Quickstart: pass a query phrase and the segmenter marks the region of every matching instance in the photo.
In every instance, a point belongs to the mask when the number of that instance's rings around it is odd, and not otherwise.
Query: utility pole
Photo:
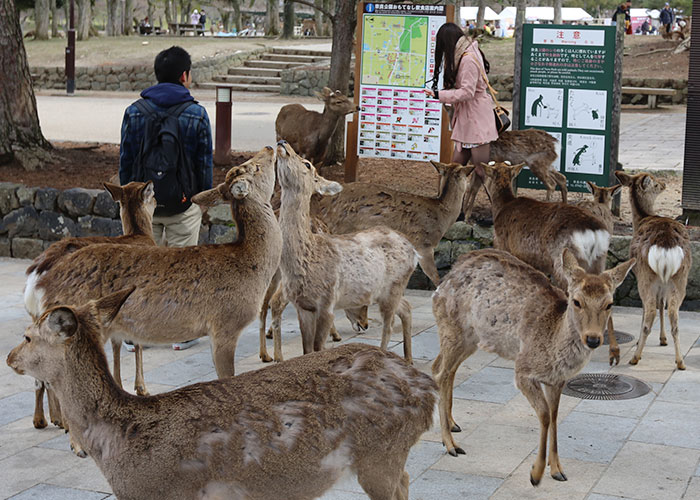
[[[69,17],[68,44],[65,50],[65,64],[66,86],[67,94],[71,95],[74,94],[75,88],[75,42],[74,9],[74,0],[70,0]]]

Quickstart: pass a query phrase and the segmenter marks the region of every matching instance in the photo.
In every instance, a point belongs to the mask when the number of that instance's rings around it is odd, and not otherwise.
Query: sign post
[[[451,150],[448,118],[439,101],[426,96],[423,89],[430,85],[434,72],[435,40],[440,25],[453,20],[455,6],[391,4],[360,2],[358,6],[358,25],[356,51],[354,99],[360,110],[348,127],[345,182],[356,181],[358,157],[424,161],[435,160],[449,162]]]
[[[618,130],[612,123],[619,123],[619,82],[615,85],[621,71],[615,67],[616,27],[598,26],[545,25],[524,24],[522,31],[522,49],[518,123],[519,129],[534,128],[545,130],[557,139],[560,147],[558,168],[567,176],[569,191],[588,192],[585,181],[591,181],[601,186],[609,186],[617,161],[617,151],[613,146],[617,141]],[[544,189],[544,185],[526,169],[518,178],[518,187]]]

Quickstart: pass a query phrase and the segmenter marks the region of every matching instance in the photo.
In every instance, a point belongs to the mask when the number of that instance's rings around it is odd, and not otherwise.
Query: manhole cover
[[[578,375],[569,381],[564,388],[563,394],[584,399],[607,400],[623,400],[636,398],[647,394],[652,388],[642,381],[629,376],[612,374],[598,373],[585,373]]]
[[[615,330],[615,336],[617,340],[618,344],[624,344],[632,342],[635,338],[634,336],[628,333],[619,330]],[[609,345],[609,340],[607,331],[606,329],[604,336],[603,345]]]

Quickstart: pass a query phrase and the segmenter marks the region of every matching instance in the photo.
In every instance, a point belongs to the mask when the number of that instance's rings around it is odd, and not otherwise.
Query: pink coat
[[[444,90],[439,90],[439,99],[442,103],[454,105],[454,112],[452,122],[452,140],[459,143],[480,144],[491,142],[498,138],[493,111],[494,104],[481,72],[483,67],[483,60],[475,42],[471,44],[460,60],[454,89]]]

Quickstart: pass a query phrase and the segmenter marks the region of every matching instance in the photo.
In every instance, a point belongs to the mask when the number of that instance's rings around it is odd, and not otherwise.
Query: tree
[[[553,23],[556,24],[561,24],[562,22],[562,0],[553,0],[553,6],[554,14]]]
[[[76,0],[77,11],[76,32],[76,36],[78,40],[87,40],[90,35],[90,29],[92,17],[92,8],[90,0]],[[65,0],[66,5],[69,4],[69,0]],[[110,0],[115,4],[117,0]],[[108,18],[108,31],[109,29],[109,16]],[[66,15],[68,25],[68,19],[69,15]]]
[[[477,12],[476,25],[477,28],[483,28],[485,19],[484,18],[485,16],[486,0],[479,0],[478,8]],[[459,12],[459,8],[456,8],[456,11]]]
[[[286,39],[290,39],[294,37],[295,16],[294,5],[294,0],[284,0],[283,9],[283,29],[282,38]],[[313,7],[316,8],[314,4],[309,4]]]
[[[134,9],[133,4],[133,0],[124,0],[123,8],[122,25],[122,34],[127,36],[131,34],[133,30],[133,13]]]
[[[36,25],[34,38],[40,40],[46,40],[49,38],[50,6],[49,0],[36,0],[34,10]]]
[[[35,170],[51,157],[49,151],[51,146],[41,132],[36,105],[19,18],[19,13],[15,7],[14,0],[0,0],[0,18],[4,19],[0,24],[0,67],[4,68],[0,76],[0,165],[15,160],[27,170]]]
[[[107,36],[118,36],[120,33],[120,21],[119,8],[120,0],[107,0],[107,13],[106,32]],[[82,0],[87,6],[89,8],[89,0]]]
[[[267,0],[266,19],[266,36],[277,36],[280,34],[279,25],[279,0]]]
[[[50,0],[51,18],[51,37],[56,39],[59,35],[58,20],[58,14],[60,5],[58,0]]]

